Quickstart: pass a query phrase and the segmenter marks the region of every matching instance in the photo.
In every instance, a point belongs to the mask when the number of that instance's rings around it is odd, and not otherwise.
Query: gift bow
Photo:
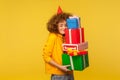
[[[67,54],[71,56],[76,56],[79,51],[77,50],[73,50],[70,48],[67,49]]]

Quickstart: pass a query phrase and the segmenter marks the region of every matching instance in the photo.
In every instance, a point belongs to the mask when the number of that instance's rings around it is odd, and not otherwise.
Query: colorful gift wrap
[[[69,19],[76,18],[78,21],[78,27],[81,27],[81,22],[80,24],[81,20],[80,22],[80,17],[76,16],[70,16]]]
[[[69,56],[68,54],[64,53],[62,55],[62,64],[65,65],[71,65],[67,68],[70,70],[74,70],[81,71],[88,67],[89,65],[88,54],[86,50],[86,53],[83,54],[78,56],[79,55],[75,56]]]
[[[79,20],[76,18],[69,18],[68,20],[67,18],[67,22],[66,20],[68,28],[71,29],[78,28],[79,26]]]
[[[72,29],[70,29],[66,28],[65,31],[65,43],[70,44],[76,44],[84,42],[84,28]]]
[[[69,48],[73,50],[80,50],[78,51],[88,49],[88,42],[86,42],[88,41],[84,42],[80,44],[69,44],[63,43],[62,45],[63,51],[67,51]]]
[[[86,54],[86,51],[82,50],[84,51],[72,50],[70,47],[67,51],[63,51],[66,53],[71,56],[82,55]]]

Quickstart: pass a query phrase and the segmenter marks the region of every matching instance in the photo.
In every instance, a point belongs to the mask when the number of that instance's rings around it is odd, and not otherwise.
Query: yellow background
[[[48,31],[46,29],[46,23],[49,18],[55,13],[56,13],[58,6],[60,5],[63,10],[64,11],[72,13],[81,17],[81,24],[85,29],[85,40],[89,42],[89,58],[90,64],[89,68],[88,68],[81,72],[77,71],[74,72],[75,80],[120,80],[120,26],[120,0],[0,0],[0,80],[49,80],[50,76],[45,74],[44,66],[44,62],[42,56],[42,49],[48,35]]]

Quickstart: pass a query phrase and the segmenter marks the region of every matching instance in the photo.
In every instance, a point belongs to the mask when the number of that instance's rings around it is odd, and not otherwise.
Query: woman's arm
[[[52,65],[65,72],[70,71],[70,70],[66,68],[70,66],[71,65],[65,65],[65,66],[57,64],[55,61],[52,60],[48,63]]]

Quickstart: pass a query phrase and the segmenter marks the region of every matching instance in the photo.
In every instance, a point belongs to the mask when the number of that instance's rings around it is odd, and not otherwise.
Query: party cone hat
[[[60,6],[59,6],[57,11],[57,15],[58,14],[64,13],[63,12]]]

